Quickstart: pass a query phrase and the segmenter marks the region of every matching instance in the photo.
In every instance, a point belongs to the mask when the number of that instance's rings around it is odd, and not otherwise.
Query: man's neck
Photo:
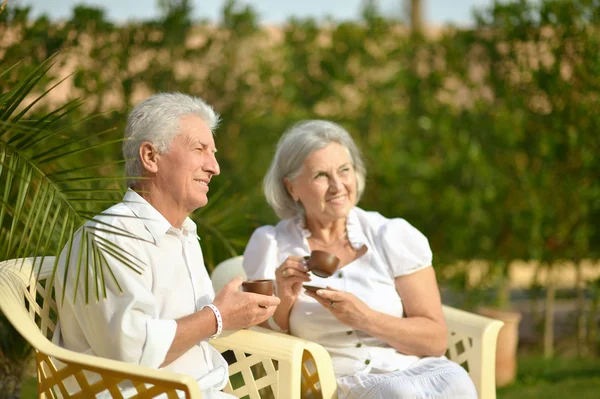
[[[188,216],[188,213],[184,210],[182,210],[180,205],[169,196],[166,195],[151,184],[138,183],[131,188],[151,205],[174,227],[181,230],[183,223]]]

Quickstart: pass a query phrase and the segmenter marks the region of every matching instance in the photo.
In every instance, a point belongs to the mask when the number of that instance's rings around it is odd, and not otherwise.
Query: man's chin
[[[199,198],[194,204],[194,211],[207,205],[208,203],[208,198],[206,197],[202,199]]]

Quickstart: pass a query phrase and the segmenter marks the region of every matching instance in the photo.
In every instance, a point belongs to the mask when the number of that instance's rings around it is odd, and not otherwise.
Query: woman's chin
[[[352,207],[348,206],[348,204],[344,204],[346,205],[342,205],[334,206],[329,208],[327,213],[333,217],[337,219],[347,217]]]

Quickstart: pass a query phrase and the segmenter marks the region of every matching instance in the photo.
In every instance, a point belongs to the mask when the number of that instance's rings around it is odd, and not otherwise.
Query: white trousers
[[[394,398],[411,399],[436,398],[477,399],[477,395],[475,387],[467,372],[459,365],[442,357],[443,358],[424,358],[418,361],[407,369],[383,373],[372,372],[367,374],[360,374],[338,378],[338,399],[390,399]]]

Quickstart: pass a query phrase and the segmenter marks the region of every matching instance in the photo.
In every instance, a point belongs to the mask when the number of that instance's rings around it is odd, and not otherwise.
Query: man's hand
[[[214,299],[213,303],[219,310],[222,316],[224,330],[233,330],[251,327],[259,324],[271,317],[280,301],[278,297],[238,291],[243,281],[240,277],[236,277],[225,286]]]

